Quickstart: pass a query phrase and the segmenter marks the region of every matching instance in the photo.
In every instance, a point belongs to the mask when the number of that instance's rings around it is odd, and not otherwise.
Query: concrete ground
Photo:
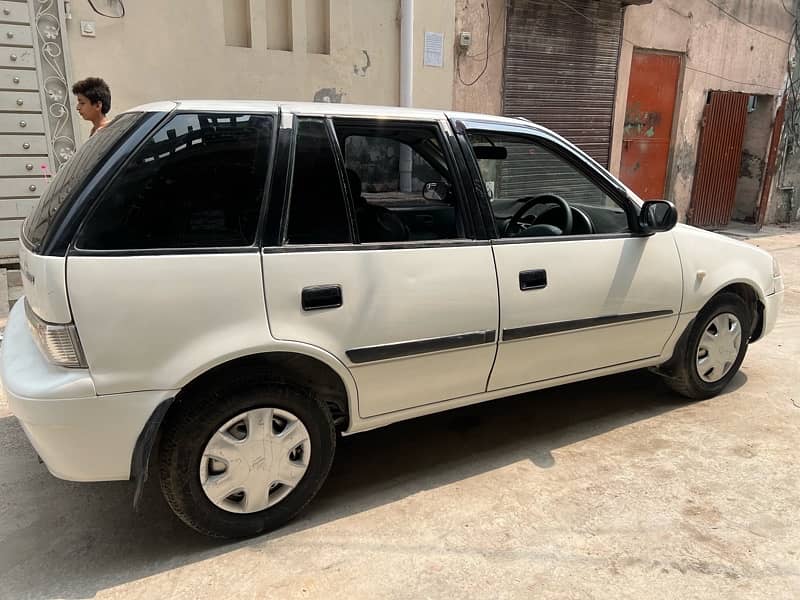
[[[173,517],[152,484],[138,513],[131,512],[132,484],[73,484],[53,479],[37,461],[15,418],[0,404],[0,597],[5,598],[556,598],[798,598],[800,592],[800,232],[754,239],[781,260],[787,285],[785,308],[774,334],[752,346],[742,370],[722,397],[687,405],[665,389],[654,375],[638,372],[512,398],[410,422],[343,440],[330,479],[304,516],[276,533],[239,543],[219,543],[194,534]]]

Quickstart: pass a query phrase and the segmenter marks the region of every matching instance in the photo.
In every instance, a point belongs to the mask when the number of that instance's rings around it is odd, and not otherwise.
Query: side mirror
[[[422,195],[424,199],[431,201],[442,201],[448,196],[448,188],[447,184],[439,182],[428,182],[424,184]]]
[[[644,202],[639,217],[639,228],[641,233],[648,234],[659,232],[669,231],[676,225],[678,218],[677,210],[672,202],[661,200],[653,200]]]

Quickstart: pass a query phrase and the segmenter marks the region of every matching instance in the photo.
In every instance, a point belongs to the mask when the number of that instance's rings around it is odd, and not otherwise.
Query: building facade
[[[785,95],[794,19],[781,0],[762,0],[755,2],[739,0],[655,0],[652,4],[626,8],[622,48],[619,65],[611,164],[623,180],[637,188],[667,194],[688,222],[701,226],[721,227],[732,221],[756,223],[765,221],[770,194],[766,176],[776,163],[769,164],[770,143],[781,136],[782,117],[775,120]],[[646,181],[637,175],[637,165],[664,180]]]
[[[18,229],[52,176],[87,136],[91,126],[75,115],[71,84],[87,76],[102,76],[112,86],[112,114],[152,101],[173,98],[228,98],[319,101],[396,105],[400,103],[401,23],[401,0],[93,0],[0,0],[0,256],[16,255]],[[412,104],[419,107],[452,108],[453,38],[454,2],[413,2]]]
[[[77,118],[70,89],[73,81],[92,75],[104,77],[112,87],[112,114],[145,102],[168,98],[227,98],[304,100],[395,105],[409,99],[403,95],[403,7],[410,20],[410,103],[415,106],[523,116],[564,134],[644,197],[665,197],[675,202],[684,221],[718,228],[733,220],[757,223],[786,219],[794,212],[794,183],[800,183],[794,142],[798,128],[788,64],[795,56],[796,7],[787,0],[458,0],[443,2],[391,0],[0,0],[0,256],[15,255],[19,228],[49,179],[87,137],[90,126]],[[793,126],[781,132],[785,114]]]
[[[782,219],[785,194],[776,189],[774,174],[779,161],[789,59],[794,56],[794,11],[787,0],[608,0],[487,0],[483,3],[460,0],[456,3],[456,36],[470,30],[473,44],[455,54],[454,106],[459,109],[527,117],[564,134],[617,175],[644,198],[666,198],[676,203],[682,219],[701,226],[722,227],[733,221],[758,224]]]

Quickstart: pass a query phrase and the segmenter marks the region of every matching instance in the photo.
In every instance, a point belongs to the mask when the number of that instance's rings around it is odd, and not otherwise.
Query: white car
[[[182,101],[149,104],[118,116],[109,127],[92,137],[55,177],[23,227],[20,259],[26,295],[9,316],[2,349],[2,377],[9,404],[52,475],[73,481],[138,480],[137,498],[153,461],[158,465],[163,493],[176,515],[199,532],[218,537],[248,536],[279,527],[304,508],[322,486],[332,463],[338,434],[349,435],[418,416],[527,391],[644,367],[655,368],[677,392],[693,400],[717,395],[738,371],[748,345],[773,329],[784,289],[778,266],[767,252],[718,235],[678,224],[675,207],[666,201],[642,202],[619,181],[564,138],[524,120],[440,111],[339,105],[232,101]]]

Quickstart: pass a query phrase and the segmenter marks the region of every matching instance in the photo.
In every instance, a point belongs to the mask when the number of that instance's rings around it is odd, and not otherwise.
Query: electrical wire
[[[705,0],[707,1],[729,17],[757,32],[787,44],[791,54],[791,47],[797,28],[797,20],[795,20],[793,27],[794,30],[789,41],[760,30],[741,20],[718,5],[712,0]],[[747,82],[735,80],[710,72],[697,68],[686,65],[686,69],[718,78],[731,83],[761,87],[778,91],[783,89],[779,87],[769,86],[755,82]],[[595,23],[592,19],[568,4],[563,0],[555,0],[590,22]],[[636,44],[623,36],[622,40],[635,47]],[[791,68],[789,68],[790,76],[791,79]]]
[[[118,3],[121,9],[121,14],[117,15],[110,15],[98,10],[94,3],[94,0],[87,0],[90,6],[94,12],[101,16],[109,18],[123,18],[125,15],[125,8],[123,0],[117,0]]]
[[[685,68],[687,69],[714,77],[733,83],[736,83],[742,85],[746,85],[760,87],[774,90],[778,91],[783,89],[779,87],[769,86],[760,83],[754,82],[747,82],[730,79],[720,75],[700,69],[686,65]]]
[[[506,3],[502,9],[501,15],[497,18],[494,21],[491,28],[491,34],[490,47],[495,38],[497,30],[499,25],[504,22],[505,13],[508,5]],[[484,50],[473,54],[466,53],[461,56],[474,60],[483,60],[486,53]],[[491,52],[489,56],[493,56],[502,52],[505,48],[505,40],[503,40],[501,47],[493,52]]]
[[[705,0],[710,4],[726,15],[730,18],[747,27],[761,34],[786,44],[791,43],[784,39],[759,29],[740,19],[722,7],[712,0]]]
[[[463,55],[463,59],[464,58],[477,62],[485,61],[485,52],[481,52],[475,55]],[[506,49],[504,47],[490,53],[488,56],[492,57],[502,53]]]
[[[798,110],[798,85],[800,85],[800,81],[795,80],[794,75],[795,66],[792,60],[792,44],[790,43],[787,59],[787,69],[788,73],[787,84],[785,92],[787,95],[786,114],[786,121],[789,132],[786,139],[786,144],[794,143],[789,138],[793,140],[798,139],[798,116],[800,113]],[[797,43],[800,38],[799,24],[796,18],[794,23],[792,36],[790,42],[795,41],[795,51],[797,48]]]
[[[474,80],[468,83],[464,81],[461,74],[460,67],[461,62],[460,55],[457,61],[456,69],[458,78],[462,85],[469,87],[477,83],[487,71],[489,62],[490,54],[491,26],[491,12],[489,0],[484,0],[486,8],[487,16],[486,45],[486,54],[485,63],[481,71]]]
[[[597,26],[597,23],[590,17],[579,11],[569,4],[563,0],[557,0],[560,4],[572,11],[591,23],[593,26]]]

